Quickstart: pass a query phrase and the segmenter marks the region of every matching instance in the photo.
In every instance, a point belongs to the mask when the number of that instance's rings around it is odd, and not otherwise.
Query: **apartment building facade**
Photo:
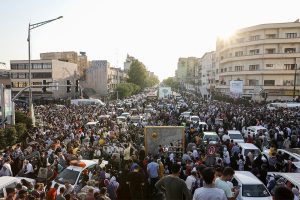
[[[88,58],[87,57],[85,52],[80,52],[80,54],[76,53],[78,52],[71,51],[68,51],[64,52],[53,52],[41,53],[40,55],[40,59],[45,60],[58,60],[72,63],[77,64],[78,68],[77,70],[80,77],[84,77],[85,75],[85,71],[89,66]]]
[[[216,65],[218,69],[216,72],[219,80],[215,88],[222,93],[229,94],[231,80],[239,80],[243,81],[243,95],[255,97],[262,91],[268,93],[268,100],[276,99],[280,99],[284,100],[293,98],[294,94],[298,97],[300,86],[299,72],[300,62],[300,22],[291,22],[289,23],[281,23],[263,24],[241,29],[237,31],[235,35],[226,40],[217,39],[216,48]]]
[[[186,58],[179,58],[177,65],[177,69],[175,75],[176,73],[176,78],[181,82],[194,84],[195,82],[195,77],[198,77],[198,72],[199,60],[201,59],[194,57],[190,57]]]
[[[106,97],[110,94],[113,93],[116,88],[118,84],[125,82],[127,77],[125,72],[119,68],[112,67],[108,61],[104,60],[94,60],[90,62],[90,66],[86,71],[86,76],[85,87],[94,89],[97,94],[98,95],[102,97]]]
[[[77,71],[77,64],[55,60],[31,60],[31,85],[36,86],[38,88],[32,88],[33,100],[42,98],[49,99],[53,99],[73,97],[74,93],[74,87],[71,93],[67,93],[66,87],[49,87],[46,92],[42,92],[42,87],[38,87],[43,85],[43,81],[46,81],[46,85],[66,85],[69,79],[74,85],[75,83]],[[28,60],[10,60],[10,67],[12,95],[15,95],[21,90],[25,87],[29,86],[29,69]],[[19,97],[28,98],[28,91],[24,91]]]

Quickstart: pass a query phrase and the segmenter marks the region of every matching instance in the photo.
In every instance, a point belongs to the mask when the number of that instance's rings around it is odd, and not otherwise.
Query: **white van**
[[[228,133],[229,138],[230,136],[230,140],[232,140],[236,143],[243,143],[245,142],[243,137],[240,131],[236,130],[229,130],[227,131]]]
[[[249,143],[238,143],[238,144],[241,148],[241,154],[245,157],[247,156],[250,151],[254,150],[255,154],[254,152],[254,158],[256,158],[260,153],[261,155],[261,152],[259,148],[253,144]]]
[[[247,171],[235,171],[235,172],[234,176],[232,180],[233,186],[239,187],[240,189],[239,195],[238,195],[237,199],[240,200],[272,200],[272,196],[271,195],[263,183],[254,175],[251,172]]]
[[[264,135],[268,137],[268,133],[266,128],[262,126],[251,126],[247,127],[247,128],[244,133],[244,137],[247,138],[248,136],[248,134],[249,132],[251,137],[256,136],[260,132]]]
[[[292,187],[296,187],[299,191],[300,189],[300,173],[289,173],[273,172],[268,172],[267,179],[269,183],[271,177],[275,178],[275,180],[282,179],[283,179],[285,185],[292,188]]]
[[[52,187],[56,184],[54,183],[58,183],[60,187],[64,187],[64,184],[66,181],[70,183],[74,188],[77,193],[76,189],[79,189],[78,186],[81,182],[83,177],[83,171],[87,169],[88,171],[93,169],[96,165],[98,163],[92,160],[81,160],[76,163],[77,164],[72,165],[72,164],[63,170],[52,182]]]
[[[7,195],[6,188],[15,188],[18,183],[21,183],[21,180],[24,179],[29,182],[34,186],[36,182],[34,179],[27,178],[21,177],[2,176],[1,178],[0,176],[0,198],[5,198]]]

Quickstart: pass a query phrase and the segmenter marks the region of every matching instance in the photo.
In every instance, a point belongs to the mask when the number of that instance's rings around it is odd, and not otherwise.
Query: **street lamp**
[[[29,86],[32,86],[31,85],[31,41],[30,32],[31,30],[46,24],[59,19],[63,18],[63,16],[62,16],[57,17],[57,18],[41,22],[33,24],[30,24],[29,22],[28,31],[28,36],[27,40],[28,44],[28,58],[29,76]],[[32,96],[32,92],[31,87],[29,87],[29,109],[31,118],[33,119],[34,113],[33,113]]]

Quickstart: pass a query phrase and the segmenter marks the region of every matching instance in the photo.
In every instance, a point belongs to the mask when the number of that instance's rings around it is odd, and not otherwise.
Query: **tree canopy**
[[[173,77],[169,77],[166,79],[164,79],[162,83],[165,85],[170,87],[174,89],[178,89],[179,87],[179,82]]]
[[[118,97],[121,99],[128,97],[139,92],[141,88],[139,86],[132,83],[120,83],[122,84],[118,84],[116,90],[118,93]],[[116,96],[115,97],[116,99]]]
[[[139,86],[143,89],[143,88],[147,87],[147,77],[148,77],[146,68],[143,63],[139,62],[138,60],[134,60],[131,65],[129,70],[128,75],[129,77],[128,82],[131,83],[135,84]]]

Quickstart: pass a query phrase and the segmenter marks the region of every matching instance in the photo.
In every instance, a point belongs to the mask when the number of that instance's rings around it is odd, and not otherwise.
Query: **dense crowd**
[[[0,176],[17,176],[29,178],[36,180],[35,185],[24,179],[13,188],[7,188],[7,199],[84,199],[88,200],[147,199],[187,200],[224,199],[236,199],[240,191],[231,181],[235,171],[249,171],[261,180],[272,194],[278,197],[284,192],[287,198],[290,193],[294,199],[299,198],[299,191],[292,183],[289,188],[281,187],[271,178],[267,179],[267,172],[294,172],[298,169],[289,159],[278,153],[276,149],[287,149],[300,147],[300,115],[298,109],[279,109],[269,110],[265,107],[254,103],[250,106],[231,104],[213,100],[205,101],[190,93],[182,93],[184,103],[179,103],[178,99],[172,98],[161,100],[148,100],[142,95],[133,96],[130,103],[119,102],[112,102],[104,106],[83,105],[79,106],[50,104],[35,107],[35,113],[37,126],[28,133],[27,139],[20,144],[5,149],[0,159]],[[144,125],[159,126],[185,126],[185,136],[184,151],[180,153],[174,153],[171,149],[160,146],[155,154],[147,154],[144,145]],[[96,160],[98,164],[94,167],[85,171],[80,178],[80,184],[75,186],[67,181],[61,186],[53,182],[64,169],[77,160]],[[241,155],[241,150],[237,143],[228,137],[227,130],[238,130],[244,133],[245,142],[254,144],[262,151],[269,149],[269,155],[255,155],[251,151],[245,156]],[[221,138],[216,145],[218,151],[212,156],[208,155],[207,148],[209,141],[203,141],[203,131],[215,131]],[[124,112],[128,112],[135,115],[143,115],[144,120],[137,124],[133,124],[128,117],[125,122],[119,123],[116,118]],[[180,117],[181,113],[188,110],[195,115],[199,116],[201,122],[206,122],[205,126],[195,124],[188,120]],[[246,129],[249,126],[262,126],[268,129],[268,135],[262,132],[252,136]],[[95,121],[100,121],[97,126],[89,127],[85,124]],[[145,113],[150,104],[153,112]],[[41,169],[46,169],[46,176]]]

